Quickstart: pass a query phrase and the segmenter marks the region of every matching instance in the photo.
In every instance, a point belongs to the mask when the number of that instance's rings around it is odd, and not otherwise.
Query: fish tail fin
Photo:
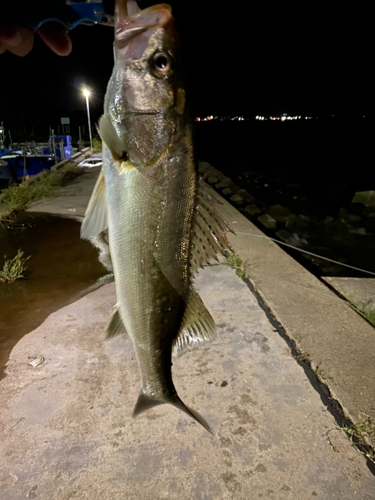
[[[134,408],[132,416],[135,417],[153,407],[156,406],[167,403],[171,404],[191,417],[199,423],[209,432],[213,435],[214,434],[211,428],[204,418],[197,412],[193,410],[186,406],[180,398],[175,394],[170,396],[167,400],[163,401],[158,400],[155,398],[146,394],[141,390]]]
[[[214,432],[206,421],[199,413],[185,405],[181,399],[176,395],[175,394],[174,400],[169,402],[172,404],[172,405],[184,412],[195,420],[203,426],[210,434],[214,435]]]
[[[157,406],[163,404],[164,402],[158,400],[146,394],[141,390],[134,408],[132,415],[133,417],[137,417],[140,414],[155,406]]]

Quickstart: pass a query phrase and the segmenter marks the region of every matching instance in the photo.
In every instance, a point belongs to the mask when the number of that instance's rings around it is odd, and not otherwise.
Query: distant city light
[[[288,121],[305,119],[306,120],[318,119],[319,117],[296,115],[290,115],[286,113],[275,115],[258,115],[250,117],[239,116],[237,115],[232,117],[228,116],[218,116],[210,115],[203,117],[196,117],[195,120],[199,122],[216,120],[223,121],[243,121],[247,120],[268,121],[268,120],[275,121],[279,121],[283,122]],[[330,115],[331,118],[336,118],[336,115]],[[362,116],[365,118],[365,115]]]
[[[301,116],[299,115],[289,115],[286,113],[281,114],[283,115],[269,116],[262,116],[258,115],[254,118],[257,120],[269,120],[278,121],[294,120],[301,119]]]

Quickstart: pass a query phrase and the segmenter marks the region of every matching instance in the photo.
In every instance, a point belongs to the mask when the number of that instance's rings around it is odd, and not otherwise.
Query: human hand
[[[34,33],[26,27],[14,25],[8,25],[6,26],[0,26],[0,54],[1,54],[8,50],[10,52],[18,56],[25,56],[32,50],[34,42]],[[37,30],[38,34],[49,48],[54,51],[57,55],[64,56],[69,55],[72,49],[72,43],[66,29],[59,23],[54,22],[50,22],[45,24]]]

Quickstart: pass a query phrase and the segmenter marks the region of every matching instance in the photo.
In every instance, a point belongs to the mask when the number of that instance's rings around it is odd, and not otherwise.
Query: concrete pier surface
[[[319,373],[327,388],[354,423],[373,416],[375,409],[373,387],[375,342],[374,329],[322,283],[305,270],[226,202],[222,201],[223,214],[236,232],[231,241],[240,257],[248,263],[247,270],[256,292],[227,265],[219,264],[200,271],[196,280],[196,288],[217,323],[219,335],[214,342],[173,361],[173,378],[179,394],[185,403],[203,415],[216,433],[212,436],[186,415],[167,405],[157,407],[134,419],[130,416],[139,391],[139,376],[130,340],[126,335],[105,341],[104,329],[116,300],[113,283],[105,285],[49,316],[46,321],[19,341],[11,353],[4,379],[0,381],[0,498],[6,500],[33,498],[45,500],[92,499],[189,499],[196,500],[269,498],[274,499],[346,499],[375,500],[375,478],[367,461],[338,425],[284,337],[289,337]],[[29,362],[39,355],[45,360],[33,368]],[[72,199],[67,209],[79,209]],[[270,309],[269,315],[263,310],[262,299]]]
[[[158,407],[133,420],[131,414],[139,389],[139,376],[130,340],[125,335],[106,342],[103,331],[115,300],[114,284],[109,284],[51,315],[41,326],[23,338],[13,350],[7,368],[7,375],[0,384],[1,412],[1,499],[8,500],[29,498],[65,500],[72,499],[231,499],[266,498],[285,499],[375,499],[375,478],[367,467],[364,457],[355,449],[329,413],[285,342],[274,329],[249,288],[228,266],[219,265],[203,270],[197,280],[197,288],[217,323],[220,335],[211,345],[185,355],[173,363],[173,374],[177,389],[182,399],[206,418],[214,430],[214,437],[184,414],[169,405]],[[43,356],[46,360],[34,369],[29,363],[32,356]]]

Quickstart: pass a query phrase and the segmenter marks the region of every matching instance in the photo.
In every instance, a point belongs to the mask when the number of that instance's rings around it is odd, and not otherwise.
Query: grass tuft
[[[19,249],[15,257],[11,259],[6,260],[6,255],[5,258],[5,262],[3,268],[0,272],[0,281],[6,283],[11,283],[17,280],[24,278],[24,274],[27,268],[25,264],[26,262],[31,256],[23,258],[24,252]]]
[[[8,188],[3,190],[0,196],[0,223],[7,221],[14,212],[23,210],[31,203],[39,199],[54,196],[58,187],[59,187],[65,177],[75,176],[78,170],[76,166],[68,163],[65,167],[58,171],[55,170],[45,171],[30,179],[19,184],[11,184]]]
[[[362,312],[365,317],[370,324],[374,327],[375,327],[375,310],[371,309],[367,308],[369,309],[364,309]]]
[[[250,278],[246,271],[246,263],[237,255],[233,253],[229,253],[227,256],[227,262],[229,266],[235,269],[236,269],[236,274],[242,279],[246,279]]]
[[[22,210],[28,206],[32,202],[38,199],[51,196],[60,182],[62,175],[55,171],[51,171],[32,182],[24,182],[18,185],[17,184],[13,184],[3,191],[1,201],[8,206],[8,214],[16,210]]]
[[[347,435],[357,437],[355,438],[363,439],[367,437],[375,438],[375,422],[372,418],[368,417],[364,421],[354,424],[350,427],[344,427],[343,429]]]

